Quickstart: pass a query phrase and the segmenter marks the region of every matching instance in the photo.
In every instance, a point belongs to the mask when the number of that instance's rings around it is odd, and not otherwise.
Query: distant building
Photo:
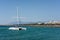
[[[40,24],[42,23],[38,23],[36,24]]]
[[[60,21],[50,21],[46,23],[44,24],[60,24]]]

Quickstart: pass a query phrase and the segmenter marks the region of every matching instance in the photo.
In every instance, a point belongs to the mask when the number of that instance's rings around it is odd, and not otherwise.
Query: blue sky
[[[17,20],[15,19],[17,18],[13,18],[16,17],[16,12],[17,14],[16,7],[18,7],[19,8],[19,12],[20,20],[26,22],[32,22],[45,21],[55,20],[60,21],[60,0],[0,0],[0,24],[7,24],[12,22]]]

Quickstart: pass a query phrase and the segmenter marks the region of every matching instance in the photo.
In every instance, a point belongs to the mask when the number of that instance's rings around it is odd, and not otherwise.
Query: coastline
[[[18,26],[24,26],[22,27],[27,26],[39,27],[59,27],[60,29],[60,24],[39,24],[41,25],[37,24],[21,24]],[[14,27],[16,25],[0,25],[1,28],[1,26],[5,27],[3,26],[8,27],[12,27],[10,26]]]

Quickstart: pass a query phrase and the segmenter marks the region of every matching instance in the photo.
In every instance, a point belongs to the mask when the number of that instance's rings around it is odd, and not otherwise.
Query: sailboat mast
[[[18,7],[17,9],[17,24],[19,27],[19,17],[18,14],[19,16],[18,11]]]

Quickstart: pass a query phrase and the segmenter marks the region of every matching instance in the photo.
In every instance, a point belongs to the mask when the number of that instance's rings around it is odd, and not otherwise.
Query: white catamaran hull
[[[10,27],[9,30],[26,30],[26,28],[20,27]]]

